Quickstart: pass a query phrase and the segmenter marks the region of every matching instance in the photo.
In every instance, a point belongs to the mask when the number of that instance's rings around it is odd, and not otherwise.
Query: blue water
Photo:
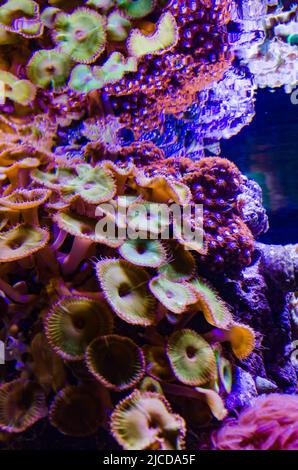
[[[280,88],[272,92],[268,89],[258,90],[256,102],[256,114],[251,124],[242,129],[239,134],[228,140],[221,140],[222,154],[235,162],[244,174],[253,178],[260,184],[263,190],[264,204],[269,215],[270,227],[269,231],[260,239],[268,243],[294,243],[298,241],[298,120],[298,106],[291,103],[290,96]]]

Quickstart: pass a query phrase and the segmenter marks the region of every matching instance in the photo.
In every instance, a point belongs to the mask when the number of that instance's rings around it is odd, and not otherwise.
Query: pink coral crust
[[[227,421],[223,426],[213,437],[213,444],[216,450],[298,450],[298,395],[293,395],[271,394],[266,396],[262,396],[256,399],[253,405],[240,413],[238,420]]]

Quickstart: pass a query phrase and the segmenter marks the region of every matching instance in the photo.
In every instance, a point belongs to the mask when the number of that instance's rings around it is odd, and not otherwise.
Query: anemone
[[[4,168],[14,164],[21,164],[25,161],[36,160],[43,164],[49,162],[49,154],[44,149],[40,148],[35,148],[31,146],[29,142],[20,143],[20,138],[22,131],[20,128],[18,135],[17,142],[6,142],[2,141],[2,146],[4,147],[1,152],[1,164]],[[6,138],[9,139],[7,132],[6,133]],[[30,152],[30,156],[28,156],[28,152]]]
[[[137,71],[137,62],[134,57],[130,57],[126,58],[119,52],[113,52],[102,66],[93,66],[93,74],[96,80],[101,84],[100,88],[117,82],[122,79],[125,73]]]
[[[223,401],[219,394],[213,390],[208,388],[196,387],[191,388],[178,384],[165,384],[164,387],[167,394],[175,397],[175,400],[179,405],[183,412],[183,416],[186,416],[188,422],[194,425],[207,425],[212,421],[214,416],[217,420],[221,421],[228,415]]]
[[[89,0],[85,3],[89,6],[100,9],[104,10],[108,10],[110,8],[114,5],[114,0]]]
[[[119,52],[116,51],[111,53],[107,60],[106,60],[102,66],[95,66],[91,67],[87,65],[77,65],[72,71],[69,83],[69,87],[74,90],[83,93],[88,93],[89,91],[102,89],[106,86],[117,82],[122,79],[125,73],[137,71],[137,60],[133,57],[126,58]]]
[[[191,192],[187,185],[179,181],[175,181],[171,180],[168,182],[170,187],[173,194],[172,198],[175,203],[183,205],[190,203],[192,196]]]
[[[13,45],[18,43],[20,39],[20,37],[16,34],[1,28],[1,25],[0,28],[0,44],[1,46],[6,45]]]
[[[55,18],[58,12],[59,13],[61,11],[59,8],[55,7],[46,7],[42,12],[41,16],[41,20],[45,27],[52,28],[55,22]]]
[[[101,395],[102,391],[93,387],[86,385],[80,385],[78,386],[67,386],[58,393],[51,404],[49,412],[49,419],[51,424],[63,434],[75,437],[83,437],[92,435],[96,433],[98,429],[102,424],[105,416]]]
[[[179,37],[177,24],[175,18],[170,12],[165,12],[160,18],[157,24],[154,33],[148,36],[135,29],[132,30],[127,40],[127,48],[131,56],[140,57],[150,54],[163,54],[168,51],[169,51],[177,44]]]
[[[100,261],[96,265],[96,274],[106,298],[112,308],[119,317],[128,323],[137,325],[148,326],[156,323],[156,301],[150,292],[147,285],[150,278],[145,270],[130,263],[125,260],[109,259]]]
[[[0,73],[0,79],[4,84],[4,95],[8,98],[17,103],[25,106],[30,104],[34,100],[36,93],[36,89],[34,85],[30,81],[26,80],[21,80],[9,72],[1,70]]]
[[[18,224],[20,217],[20,213],[11,209],[6,206],[0,206],[1,224],[1,231],[8,223],[12,226]]]
[[[61,231],[70,234],[75,237],[72,247],[72,249],[68,256],[68,264],[71,264],[71,270],[75,270],[87,253],[90,247],[96,240],[96,219],[78,214],[72,211],[54,213],[53,219]],[[64,259],[64,266],[66,262]],[[70,263],[70,257],[72,260]]]
[[[117,11],[113,11],[107,18],[107,31],[108,39],[115,42],[122,41],[126,39],[131,28],[131,23],[124,15]]]
[[[36,94],[36,89],[35,87],[30,81],[26,80],[17,80],[15,84],[12,86],[10,90],[6,90],[6,96],[16,103],[26,106],[33,102],[35,98]]]
[[[37,188],[32,190],[24,189],[18,189],[14,191],[8,195],[0,198],[0,204],[5,206],[12,210],[16,211],[21,212],[25,223],[35,225],[39,225],[38,216],[38,207],[45,203],[45,201],[50,197],[51,191],[41,188]]]
[[[116,189],[115,181],[112,173],[107,169],[99,165],[95,167],[85,163],[77,164],[75,168],[60,168],[56,169],[52,172],[43,172],[39,170],[32,172],[32,178],[39,183],[49,188],[58,190],[64,198],[70,198],[78,194],[85,202],[91,204],[98,204],[109,200],[115,195]]]
[[[20,19],[15,19],[13,22],[12,30],[17,33],[26,38],[33,38],[41,36],[43,32],[43,25],[39,18],[28,19],[26,18],[18,18]]]
[[[71,57],[74,61],[87,64],[95,61],[102,53],[105,47],[106,39],[106,22],[105,18],[93,10],[86,8],[78,8],[72,14],[58,13],[56,16],[53,33],[53,40],[61,51]]]
[[[127,219],[128,233],[139,234],[143,237],[143,234],[149,233],[150,238],[157,238],[157,235],[166,231],[169,227],[170,222],[169,219],[169,213],[167,209],[164,205],[156,203],[145,202],[144,201],[132,203],[129,207],[127,213]]]
[[[154,345],[145,345],[143,349],[145,354],[146,362],[146,371],[149,375],[155,379],[167,382],[175,380],[175,376],[174,375],[164,346]]]
[[[39,4],[31,0],[7,0],[0,8],[0,26],[9,31],[17,33],[25,37],[35,37],[41,35],[43,31],[42,25],[39,19]]]
[[[17,81],[18,79],[18,77],[17,77],[11,73],[5,70],[0,70],[0,75],[1,81],[5,83],[7,85],[13,86]]]
[[[126,232],[123,232],[123,238],[121,232],[116,232],[116,228],[120,228],[125,230],[126,226],[126,217],[125,212],[121,213],[119,210],[118,197],[114,198],[116,199],[112,199],[106,204],[101,204],[96,207],[95,215],[100,218],[98,228],[102,226],[103,231],[107,231],[108,225],[112,228],[115,233],[115,238],[116,236],[123,241],[125,240]]]
[[[187,329],[183,329],[173,333],[169,338],[167,348],[167,352],[170,363],[174,373],[178,380],[188,385],[193,385],[197,386],[205,384],[215,376],[216,368],[216,364],[214,352],[207,341],[195,331]]]
[[[253,330],[249,326],[234,322],[230,328],[229,334],[229,338],[231,343],[231,347],[236,357],[240,359],[244,359],[250,355],[255,347],[255,334]]]
[[[112,314],[109,307],[106,303],[97,301],[86,297],[70,296],[59,300],[56,304],[54,304],[45,319],[45,332],[48,340],[55,352],[63,358],[71,361],[83,359],[87,347],[92,340],[98,336],[112,333],[113,323]]]
[[[99,89],[102,87],[102,84],[94,75],[91,67],[85,64],[81,64],[74,67],[71,72],[70,79],[68,84],[69,88],[76,91],[80,93],[88,93],[91,91]]]
[[[141,392],[136,390],[117,405],[111,417],[111,430],[113,435],[119,444],[126,450],[143,450],[148,449],[171,450],[180,450],[184,448],[184,438],[186,430],[184,420],[178,414],[173,414],[169,404],[162,394],[147,392]]]
[[[104,160],[102,163],[103,166],[108,169],[111,170],[117,182],[117,194],[122,197],[125,191],[127,182],[133,177],[135,173],[135,169],[134,165],[130,162],[128,162],[124,165],[123,166],[117,165],[113,162],[110,160]]]
[[[53,191],[48,201],[45,205],[45,206],[47,210],[56,212],[57,211],[66,211],[68,210],[70,206],[72,201],[71,200],[67,200],[60,198],[60,195],[56,192]]]
[[[30,157],[24,158],[2,167],[0,165],[0,174],[3,179],[8,178],[11,184],[11,188],[14,189],[18,187],[23,187],[26,183],[30,173],[32,169],[37,168],[41,163],[39,159]]]
[[[228,394],[231,392],[232,386],[232,367],[230,361],[225,358],[221,355],[219,351],[215,351],[216,362],[217,368],[217,380],[216,387],[219,392],[223,391]]]
[[[191,199],[191,193],[188,187],[184,184],[178,181],[173,181],[168,179],[164,176],[159,176],[149,177],[145,176],[142,172],[136,173],[135,181],[138,187],[143,198],[150,201],[160,203],[168,203],[172,201],[178,204],[184,205],[189,203]]]
[[[225,407],[224,402],[220,395],[215,391],[211,389],[200,387],[195,387],[195,391],[200,395],[201,395],[208,405],[212,414],[217,420],[221,421],[227,416],[228,412],[226,408]]]
[[[59,212],[54,215],[53,219],[61,229],[75,237],[74,241],[75,245],[72,251],[73,257],[79,260],[74,264],[78,265],[83,257],[87,252],[92,243],[100,243],[116,249],[118,247],[122,244],[122,240],[117,238],[111,238],[100,231],[97,227],[98,219],[78,214],[71,210],[63,212]]]
[[[191,304],[195,304],[196,300],[195,294],[191,286],[185,282],[183,283],[174,282],[161,275],[160,275],[150,280],[149,287],[153,295],[171,312],[176,314],[180,314],[186,311]]]
[[[34,84],[42,88],[53,90],[61,90],[66,84],[70,72],[71,62],[69,58],[65,53],[61,52],[56,49],[50,50],[40,50],[35,52],[32,56],[28,64],[27,70],[29,78]]]
[[[252,328],[246,325],[234,322],[232,322],[227,329],[214,328],[209,332],[204,335],[207,340],[213,343],[226,342],[230,342],[232,350],[236,357],[241,360],[247,358],[252,352],[255,346],[255,334]]]
[[[78,174],[77,180],[75,182],[75,186],[77,186],[77,192],[83,200],[90,204],[98,204],[109,200],[116,194],[116,187],[113,175],[110,171],[100,166],[93,167],[87,164],[81,164],[76,166],[76,170]]]
[[[128,18],[135,19],[142,18],[146,16],[154,10],[156,4],[156,0],[116,0],[117,4],[125,14]]]
[[[28,16],[34,16],[38,12],[39,8],[38,4],[32,0],[7,0],[0,8],[0,22],[6,25],[10,24],[17,14],[18,16],[22,14]]]
[[[199,279],[195,279],[190,282],[194,288],[197,295],[197,309],[202,311],[207,322],[211,325],[215,326],[219,328],[227,328],[232,321],[232,315],[227,306],[219,297],[215,290],[205,281]]]
[[[56,392],[62,388],[66,381],[66,376],[62,359],[52,349],[49,345],[44,334],[45,333],[37,333],[33,338],[30,345],[30,351],[33,360],[32,369],[39,384],[48,392],[52,389]]]
[[[126,390],[137,384],[141,379],[144,374],[145,368],[144,356],[142,350],[129,338],[117,335],[106,335],[94,339],[89,345],[86,351],[86,361],[89,369],[96,379],[106,387],[118,391]]]
[[[43,391],[38,385],[31,381],[23,379],[19,379],[5,383],[0,386],[0,429],[9,433],[19,433],[24,431],[36,422],[47,415],[46,399]]]
[[[2,231],[0,235],[0,262],[8,262],[20,260],[33,254],[45,247],[49,239],[49,233],[47,230],[37,227],[31,226],[27,224],[20,224],[7,231]]]
[[[183,245],[173,240],[169,240],[167,243],[167,247],[168,257],[167,261],[160,266],[158,270],[160,274],[161,274],[168,279],[174,281],[186,281],[190,279],[194,275],[196,267],[196,263],[194,258],[190,251],[185,249]]]
[[[135,265],[156,268],[162,264],[166,258],[166,252],[160,240],[156,240],[144,239],[136,238],[138,239],[126,239],[119,249],[119,252],[123,258]]]
[[[51,171],[47,171],[35,170],[31,172],[31,176],[34,181],[43,186],[45,186],[51,189],[60,190],[61,187],[67,187],[67,183],[75,179],[77,175],[74,168],[62,167],[57,167]]]
[[[6,297],[14,302],[22,304],[26,304],[31,302],[35,300],[36,296],[28,294],[26,290],[24,289],[17,289],[15,285],[11,285],[7,282],[4,279],[0,278],[0,290]]]
[[[162,395],[163,393],[162,387],[160,383],[156,380],[149,376],[147,376],[143,378],[139,386],[139,390],[142,392],[150,392],[157,393]]]
[[[174,396],[180,402],[185,400],[188,406],[190,414],[192,411],[191,406],[194,407],[192,416],[195,421],[205,420],[210,421],[212,415],[219,421],[223,420],[227,415],[227,411],[224,403],[220,395],[215,391],[207,387],[210,385],[208,384],[203,387],[191,387],[183,385],[170,383],[163,384],[163,388],[166,394]],[[203,423],[197,422],[194,424],[207,424]],[[191,423],[194,420],[190,419]]]
[[[186,216],[183,220],[183,223],[180,222],[180,217],[173,217],[173,232],[174,238],[188,250],[194,251],[202,255],[206,255],[208,251],[208,247],[206,241],[204,240],[203,221],[199,218],[192,220]]]

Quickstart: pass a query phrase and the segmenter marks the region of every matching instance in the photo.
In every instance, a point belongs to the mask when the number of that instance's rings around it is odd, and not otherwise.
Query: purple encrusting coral
[[[251,232],[241,219],[236,202],[237,198],[241,191],[242,175],[236,166],[228,160],[215,157],[212,157],[200,160],[197,165],[197,170],[191,171],[184,176],[183,181],[189,186],[193,193],[194,202],[198,204],[203,204],[204,210],[204,229],[208,247],[207,255],[203,258],[203,262],[213,267],[215,271],[222,270],[225,265],[232,269],[235,264],[238,267],[242,267],[250,263],[253,246],[253,238]]]
[[[42,0],[8,0],[0,6],[0,79],[4,84],[4,102],[0,107],[0,339],[5,349],[5,363],[0,365],[0,444],[4,449],[81,447],[168,450],[208,448],[297,448],[297,429],[290,433],[291,417],[286,419],[280,404],[287,395],[293,417],[297,407],[297,365],[293,360],[293,342],[297,337],[295,293],[298,289],[298,245],[265,245],[257,239],[269,229],[260,186],[242,174],[237,165],[220,155],[219,140],[234,135],[253,118],[256,84],[264,84],[264,74],[258,70],[259,60],[274,68],[274,87],[280,82],[279,71],[272,62],[272,48],[290,53],[282,64],[286,70],[297,50],[292,34],[296,19],[296,8],[284,14],[258,0],[247,2],[201,0],[145,1],[113,0],[68,3]],[[181,210],[201,204],[203,218],[183,214],[182,222],[198,236],[191,240],[173,216],[160,213],[161,205],[168,210],[174,205]],[[274,414],[271,441],[262,426],[261,414],[266,422],[271,409]],[[224,425],[210,442],[213,430],[240,412],[239,421]],[[244,50],[249,42],[253,52]]]
[[[297,450],[298,444],[297,414],[298,412],[298,400],[297,396],[287,396],[273,393],[267,396],[260,397],[254,401],[253,405],[241,413],[238,420],[227,422],[219,432],[214,435],[214,445],[216,449],[221,450]]]

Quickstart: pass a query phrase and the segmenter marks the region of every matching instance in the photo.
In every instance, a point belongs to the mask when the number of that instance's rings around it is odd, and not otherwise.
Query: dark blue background
[[[258,91],[256,101],[256,115],[251,124],[243,129],[237,136],[225,141],[221,141],[222,154],[236,163],[243,173],[255,179],[262,186],[265,206],[268,212],[270,224],[268,233],[262,236],[261,240],[270,243],[293,243],[298,242],[298,106],[291,103],[290,97],[281,87],[273,92],[267,89]]]

